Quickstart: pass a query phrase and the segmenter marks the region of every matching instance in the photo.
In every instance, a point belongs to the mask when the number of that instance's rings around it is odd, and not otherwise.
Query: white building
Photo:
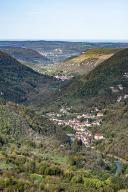
[[[97,140],[103,140],[104,139],[103,135],[97,133],[96,135],[95,133],[94,139]]]

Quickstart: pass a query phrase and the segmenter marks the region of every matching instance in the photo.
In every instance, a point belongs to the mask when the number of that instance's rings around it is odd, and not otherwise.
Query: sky
[[[128,0],[0,0],[0,40],[79,40],[107,40],[111,40],[115,41],[118,40],[122,41],[128,40]]]

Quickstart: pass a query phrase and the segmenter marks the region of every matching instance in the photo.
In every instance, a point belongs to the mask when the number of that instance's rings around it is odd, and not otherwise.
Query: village
[[[70,108],[64,109],[66,108],[61,108],[60,111],[60,113],[55,113],[53,112],[45,114],[49,117],[49,119],[52,121],[56,124],[60,126],[67,126],[71,127],[74,132],[75,133],[67,133],[67,134],[71,139],[73,142],[76,138],[77,141],[81,140],[83,144],[87,147],[90,147],[94,139],[95,140],[101,140],[105,139],[103,135],[99,132],[96,132],[94,136],[91,132],[91,128],[95,126],[100,126],[102,123],[103,112],[102,114],[97,108],[96,110],[96,114],[88,113],[83,114],[79,114],[75,113],[75,115],[71,113],[70,112]],[[66,118],[63,117],[65,116]]]
[[[55,78],[62,81],[69,80],[72,78],[73,78],[73,76],[61,75],[57,75],[53,77],[55,77]]]

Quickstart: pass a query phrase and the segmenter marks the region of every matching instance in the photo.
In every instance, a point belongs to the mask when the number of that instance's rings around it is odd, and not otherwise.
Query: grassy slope
[[[82,54],[81,54],[78,56],[72,57],[65,60],[66,61],[58,65],[52,66],[51,67],[54,73],[71,74],[73,75],[78,74],[86,74],[93,69],[99,64],[103,62],[104,61],[109,58],[118,51],[121,49],[100,48],[95,48],[97,49],[91,49]],[[48,70],[50,70],[49,67]]]

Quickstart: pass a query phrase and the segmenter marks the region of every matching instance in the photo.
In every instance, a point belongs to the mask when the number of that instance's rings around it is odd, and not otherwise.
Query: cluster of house
[[[68,76],[64,75],[60,76],[62,75],[58,75],[54,76],[55,78],[62,81],[69,80],[74,77],[72,76]]]
[[[92,135],[90,131],[89,131],[85,128],[80,128],[82,129],[77,129],[75,135],[75,136],[77,140],[81,140],[83,144],[87,147],[89,147],[92,142]]]
[[[115,86],[116,87],[112,86],[110,88],[113,93],[117,93],[120,92],[121,94],[122,95],[118,96],[117,101],[118,103],[122,101],[123,100],[127,99],[128,98],[128,94],[124,94],[123,89],[124,91],[124,86],[123,88],[122,84],[117,85]],[[123,77],[124,76],[126,78],[128,78],[128,73],[124,73]]]
[[[72,119],[66,120],[62,120],[54,118],[50,119],[59,125],[63,125],[72,127],[74,130],[78,130],[84,127],[91,127],[91,126],[95,124],[93,122],[92,124],[88,122],[88,120],[85,122],[80,122],[79,120],[75,119],[75,118],[71,120]]]
[[[87,129],[88,127],[99,126],[100,126],[102,121],[101,118],[102,116],[103,118],[103,113],[99,112],[98,111],[96,115],[88,114],[80,114],[76,116],[78,117],[71,119],[59,119],[62,115],[63,114],[69,114],[69,112],[67,111],[68,110],[63,108],[59,111],[62,113],[49,113],[47,114],[54,123],[59,125],[62,126],[69,126],[75,131],[74,138],[72,134],[71,133],[71,138],[74,139],[81,140],[84,145],[88,147],[89,146],[91,145],[93,139],[97,140],[101,140],[104,139],[103,135],[99,133],[97,133],[93,136],[91,132]],[[85,121],[81,121],[81,118],[85,119],[83,120]],[[93,121],[89,121],[90,118]]]
[[[50,112],[46,114],[48,117],[62,117],[63,115],[67,115],[65,116],[70,115],[70,110],[72,109],[68,107],[66,108],[62,108],[60,109],[60,113]]]
[[[123,100],[127,99],[128,98],[128,94],[123,95],[125,96],[119,96],[117,99],[117,101],[118,103],[122,101]]]
[[[96,115],[90,114],[87,113],[87,114],[78,115],[77,118],[79,119],[83,118],[88,119],[96,119],[100,117],[103,117],[103,113],[99,112],[98,111]]]
[[[123,77],[128,78],[128,73],[126,71],[123,76]]]
[[[114,86],[116,87],[112,86],[110,88],[113,93],[116,93],[120,91],[123,91],[124,88],[123,88],[122,84],[120,84],[118,85]]]
[[[58,124],[59,125],[69,126],[73,128],[75,130],[74,139],[73,136],[71,136],[74,140],[75,137],[77,140],[81,140],[83,144],[86,144],[84,145],[88,146],[90,145],[92,140],[92,136],[91,132],[86,129],[85,126],[89,126],[88,127],[92,125],[87,122],[80,122],[80,121],[76,119],[70,120],[62,120],[54,118],[50,119],[55,122],[54,123]]]

